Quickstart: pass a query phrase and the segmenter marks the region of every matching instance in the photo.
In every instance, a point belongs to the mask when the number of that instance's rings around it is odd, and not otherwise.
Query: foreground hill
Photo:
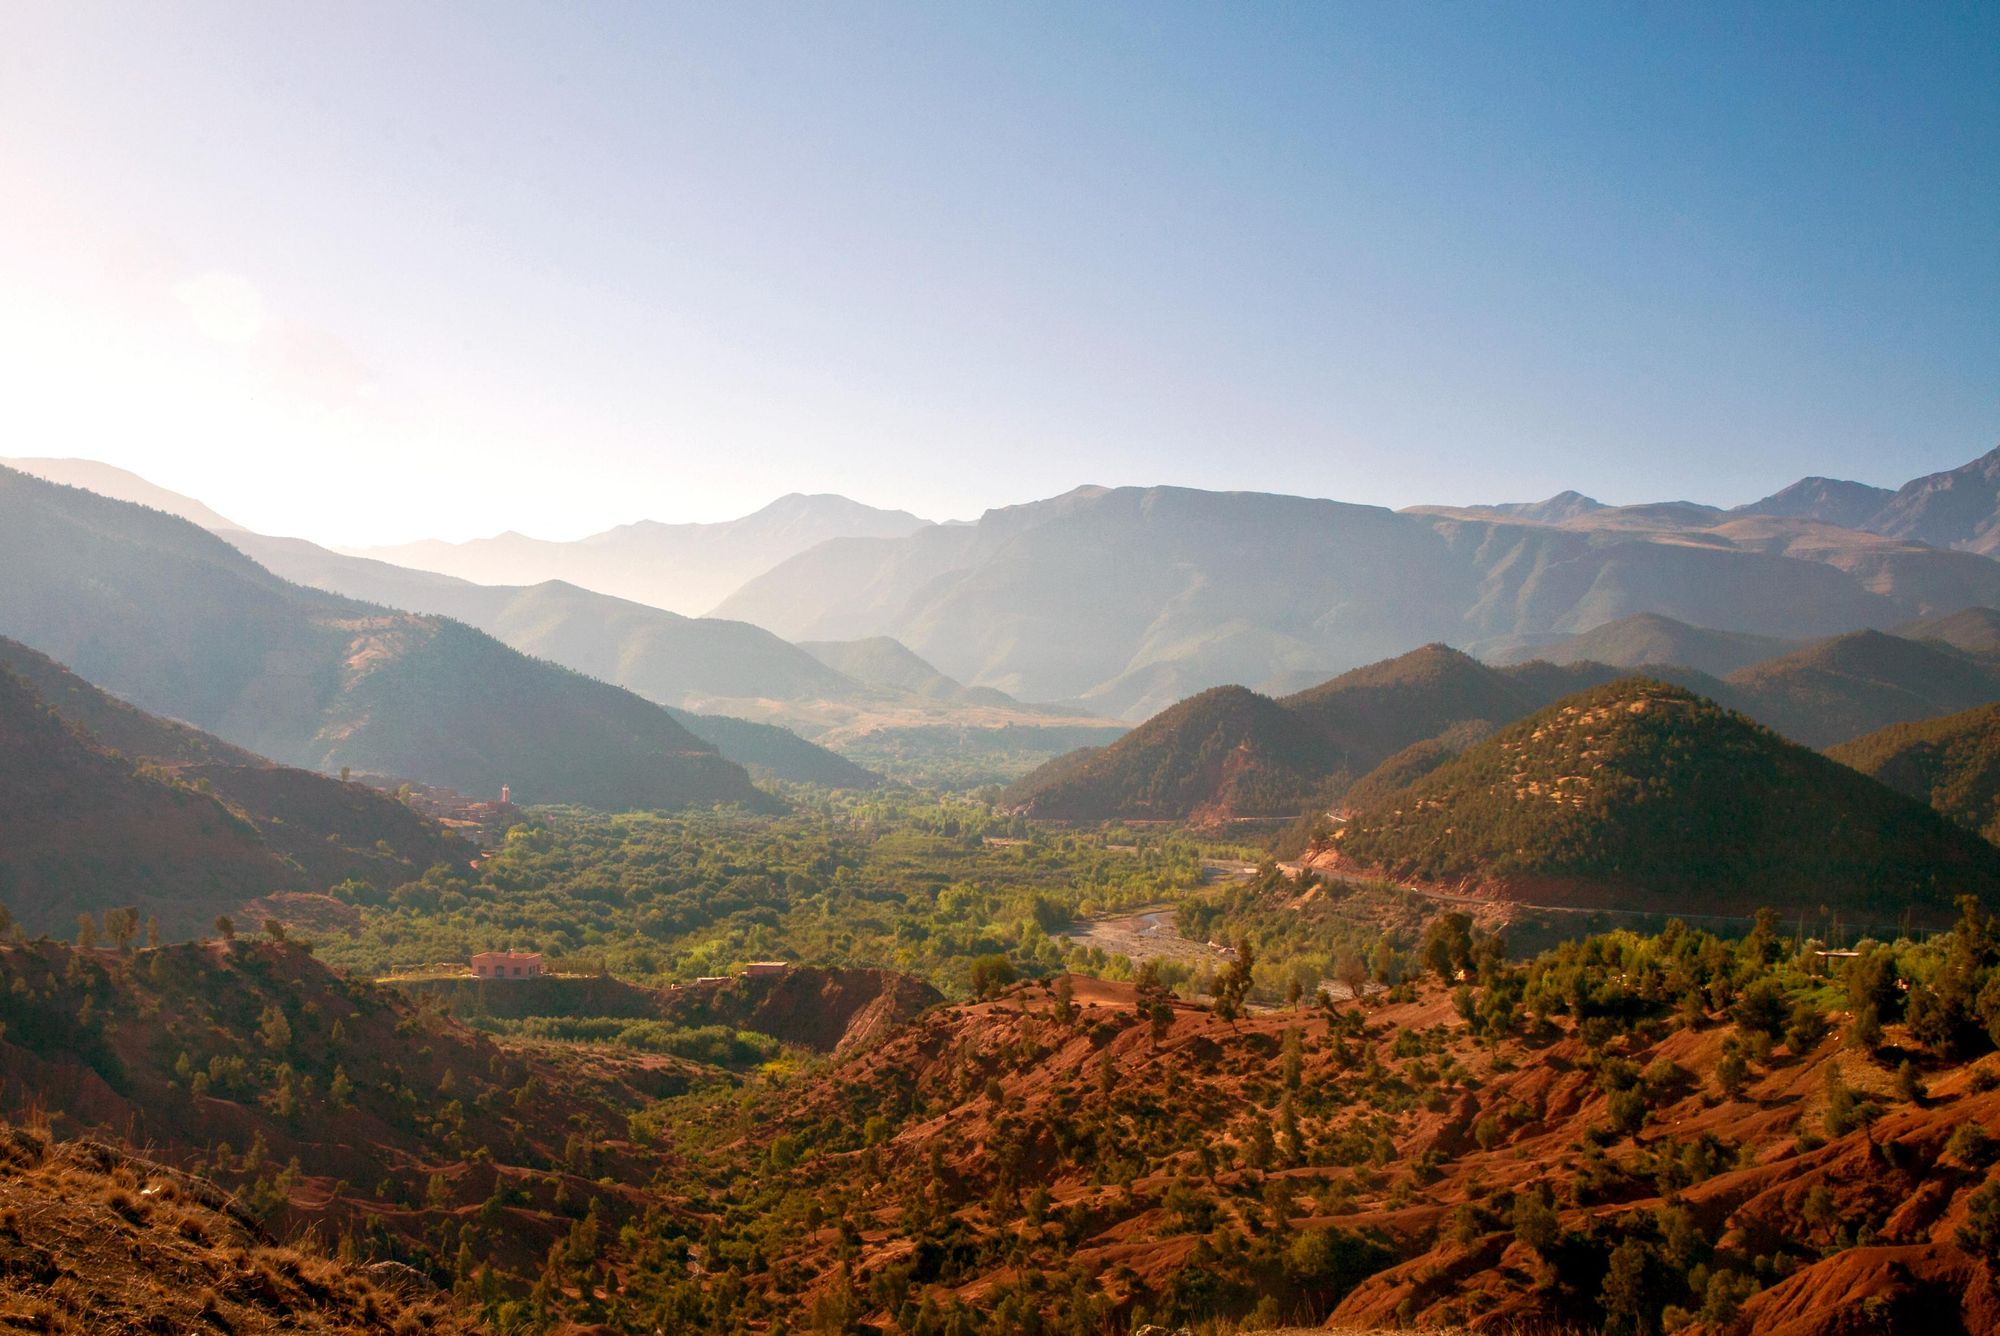
[[[154,712],[187,721],[263,756],[312,769],[340,768],[422,780],[474,793],[493,793],[506,783],[526,802],[571,801],[610,809],[720,802],[769,805],[742,772],[651,704],[628,692],[522,655],[460,622],[394,612],[282,581],[216,536],[173,516],[0,469],[0,631],[72,667],[79,675]]]
[[[1828,756],[1926,804],[1945,817],[2000,844],[2000,703],[1939,718],[1895,725],[1829,749]]]
[[[805,1079],[737,1098],[674,1105],[676,1135],[693,1159],[673,1184],[699,1193],[723,1223],[698,1240],[704,1254],[731,1257],[741,1288],[721,1293],[675,1264],[697,1241],[681,1228],[652,1243],[625,1299],[632,1314],[676,1312],[688,1328],[832,1319],[888,1331],[1139,1330],[1144,1323],[1251,1331],[1310,1324],[1341,1330],[1612,1331],[1780,1331],[1805,1336],[1851,1332],[1863,1298],[1946,1329],[1990,1336],[2000,1326],[1986,1290],[2000,1258],[1989,1124],[2000,1111],[1986,1039],[1955,1049],[1889,1002],[1879,1023],[1854,1017],[1958,951],[1973,993],[1993,974],[1990,923],[1954,943],[1879,956],[1874,977],[1830,982],[1808,950],[1793,958],[1768,937],[1740,946],[1679,928],[1659,938],[1603,937],[1521,965],[1440,959],[1464,984],[1408,983],[1337,1011],[1275,1008],[1232,1019],[1140,987],[1081,979],[1023,984],[989,1000],[932,1009],[887,1042]],[[797,1202],[774,1217],[755,1203]]]
[[[1757,904],[1843,907],[1880,923],[1947,918],[1955,896],[2000,894],[2000,852],[1901,795],[1683,689],[1630,678],[1567,698],[1448,760],[1415,784],[1353,815],[1332,841],[1338,863],[1461,888],[1484,897],[1658,911],[1744,914]]]
[[[337,976],[295,944],[235,942],[121,952],[83,950],[52,943],[0,947],[0,1105],[43,1108],[63,1137],[87,1134],[147,1146],[153,1159],[216,1179],[235,1193],[252,1222],[283,1236],[309,1226],[366,1254],[408,1262],[448,1286],[461,1242],[481,1264],[525,1287],[586,1208],[603,1215],[608,1232],[643,1205],[637,1192],[611,1183],[640,1180],[649,1155],[629,1139],[626,1112],[689,1085],[687,1064],[553,1048],[505,1048],[394,991]]]
[[[879,509],[835,495],[790,494],[737,521],[671,524],[643,520],[571,542],[539,540],[514,533],[460,543],[429,541],[360,550],[353,554],[490,585],[532,585],[554,580],[692,616],[702,614],[751,577],[822,542],[847,537],[899,537],[927,527],[928,522],[906,512]]]
[[[0,1219],[10,1222],[0,1240],[0,1325],[9,1331],[124,1332],[340,1333],[383,1331],[457,1333],[474,1331],[451,1298],[426,1278],[396,1263],[363,1264],[331,1258],[322,1245],[278,1245],[240,1203],[215,1183],[97,1140],[59,1142],[33,1130],[0,1124]]]

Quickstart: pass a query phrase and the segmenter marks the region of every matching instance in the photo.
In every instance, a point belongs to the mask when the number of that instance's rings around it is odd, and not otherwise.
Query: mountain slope
[[[461,865],[475,852],[441,827],[385,793],[304,770],[276,765],[193,728],[154,716],[107,695],[46,657],[14,641],[0,637],[0,670],[12,670],[35,691],[41,701],[95,743],[150,766],[150,770],[218,797],[230,811],[253,827],[268,848],[291,865],[285,888],[318,891],[354,878],[384,890],[414,879],[436,864]]]
[[[1939,718],[1892,726],[1829,749],[1828,756],[1932,807],[1943,816],[2000,844],[2000,703]]]
[[[1896,495],[1892,490],[1860,483],[1810,475],[1758,501],[1734,508],[1736,513],[1811,520],[1849,528],[1861,528]]]
[[[1955,613],[1919,619],[1896,628],[1894,633],[1907,639],[1940,641],[1957,649],[1974,654],[2000,654],[2000,610],[1984,607],[1968,607]]]
[[[72,458],[0,458],[0,465],[49,481],[79,488],[170,514],[212,531],[233,531],[242,527],[195,499],[159,486],[137,474],[97,461]]]
[[[1061,758],[1019,780],[1001,800],[1034,816],[1073,820],[1262,817],[1296,816],[1315,802],[1338,799],[1349,783],[1416,745],[1470,724],[1480,731],[1520,717],[1559,695],[1614,675],[1600,664],[1563,668],[1541,663],[1514,670],[1495,669],[1439,644],[1360,669],[1276,702],[1239,687],[1210,689],[1172,707],[1106,747]]]
[[[952,679],[890,637],[873,637],[860,640],[802,642],[797,647],[846,677],[870,686],[905,692],[927,699],[965,704],[1020,708],[1020,703],[1003,693],[989,688],[968,687]]]
[[[229,540],[267,568],[298,583],[405,611],[451,617],[483,630],[515,648],[623,687],[663,705],[697,710],[733,699],[805,700],[853,698],[861,694],[852,683],[797,647],[749,623],[689,617],[553,580],[528,587],[482,585],[451,577],[340,554],[301,540],[237,533]]]
[[[221,539],[174,517],[0,468],[0,631],[68,665],[82,677],[154,712],[187,721],[261,755],[311,769],[352,768],[490,794],[508,783],[525,802],[572,801],[600,807],[658,807],[718,801],[768,805],[744,774],[654,706],[625,691],[522,655],[459,622],[392,612],[282,581]]]
[[[1918,478],[1906,483],[1862,526],[1881,534],[1923,542],[1939,548],[1957,548],[1988,555],[2000,552],[2000,447],[1963,466]]]
[[[789,729],[725,715],[701,714],[667,707],[667,713],[696,737],[715,746],[724,756],[757,774],[791,782],[816,784],[836,788],[877,788],[883,778],[830,750],[807,741]]]
[[[1948,919],[1955,895],[2000,893],[2000,851],[1941,819],[1927,808],[1685,690],[1642,679],[1627,679],[1567,698],[1469,749],[1406,789],[1354,814],[1334,839],[1339,861],[1407,878],[1459,884],[1477,894],[1534,902],[1686,912],[1746,913],[1761,903],[1786,907],[1835,906],[1892,923],[1908,911],[1925,920]]]
[[[1681,665],[1718,677],[1797,648],[1796,642],[1742,632],[1726,632],[1697,627],[1655,613],[1640,613],[1556,641],[1498,655],[1496,661],[1504,663],[1539,659],[1557,663],[1593,662],[1628,668],[1656,665]]]
[[[1389,511],[1302,498],[1170,488],[1087,488],[1048,501],[988,512],[976,525],[933,528],[902,539],[842,540],[797,556],[749,582],[716,610],[800,641],[891,636],[953,679],[1031,700],[1067,700],[1122,718],[1141,718],[1208,686],[1356,667],[1434,640],[1474,649],[1516,650],[1644,612],[1722,631],[1801,639],[1900,623],[1925,613],[2000,602],[2000,563],[1819,524],[1681,505],[1594,509],[1553,526],[1512,517]]]
[[[2000,661],[1972,655],[1940,642],[1910,640],[1873,631],[1862,631],[1826,640],[1739,670],[1724,678],[1726,703],[1794,740],[1815,747],[1831,746],[1894,723],[1929,718],[2000,699]]]
[[[355,550],[351,554],[491,585],[532,585],[558,579],[590,590],[689,615],[703,614],[745,581],[792,556],[832,539],[856,537],[899,537],[927,527],[928,522],[906,512],[883,510],[834,495],[790,494],[737,521],[707,524],[667,524],[643,520],[572,542],[540,540],[513,533],[462,543],[430,541]]]
[[[298,872],[264,844],[250,824],[233,814],[215,796],[142,772],[135,762],[98,747],[43,703],[22,678],[0,668],[0,855],[0,900],[29,934],[73,931],[80,913],[134,906],[171,936],[185,936],[254,898],[295,885]]]
[[[1105,747],[1081,750],[1048,763],[1006,790],[1000,802],[1036,817],[1067,820],[1170,819],[1210,816],[1278,816],[1295,814],[1328,774],[1326,741],[1276,702],[1240,687],[1217,687],[1183,701]]]

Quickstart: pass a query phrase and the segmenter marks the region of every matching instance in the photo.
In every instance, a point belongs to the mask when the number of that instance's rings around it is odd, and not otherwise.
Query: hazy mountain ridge
[[[535,539],[514,532],[455,544],[431,539],[399,545],[341,549],[347,554],[449,575],[487,585],[535,585],[554,580],[688,615],[704,613],[745,581],[783,560],[829,539],[856,537],[897,537],[925,528],[929,522],[907,512],[878,509],[834,494],[793,494],[780,498],[750,515],[726,522],[672,524],[646,520],[620,526],[571,542]]]
[[[213,796],[253,828],[268,849],[289,864],[289,872],[267,889],[319,891],[354,878],[384,890],[417,877],[436,864],[463,865],[476,850],[392,797],[370,787],[271,762],[189,726],[161,719],[104,693],[50,659],[17,642],[0,637],[0,671],[11,672],[89,744],[116,752],[128,762],[142,762],[142,776],[180,782]],[[64,862],[46,861],[41,869],[52,877],[67,877],[83,898],[55,921],[59,928],[119,889],[74,876],[97,856],[90,850],[71,846]],[[191,930],[208,922],[200,918],[175,930]]]
[[[893,642],[856,646],[823,645],[810,652],[747,622],[694,618],[554,581],[526,588],[489,586],[334,552],[306,541],[237,532],[227,537],[241,549],[286,578],[374,603],[462,620],[521,650],[626,688],[672,711],[683,711],[711,724],[676,715],[696,734],[716,744],[726,757],[790,780],[845,786],[871,786],[880,778],[821,744],[823,740],[890,757],[903,745],[935,750],[937,743],[920,741],[924,730],[960,726],[976,737],[1012,726],[1015,745],[1032,742],[1022,728],[1095,724],[1076,712],[1028,706],[990,689],[962,687]],[[1071,744],[1062,732],[1038,746],[1045,757]],[[837,670],[842,661],[868,680]]]
[[[488,794],[509,783],[527,801],[567,800],[610,808],[721,801],[769,805],[744,774],[654,706],[627,692],[519,654],[460,622],[393,612],[280,580],[223,540],[179,518],[0,469],[0,555],[11,575],[0,587],[0,631],[70,666],[80,676],[152,711],[195,724],[260,755],[312,769],[354,768]]]
[[[1032,699],[1068,699],[1125,718],[1141,717],[1210,685],[1359,666],[1432,641],[1503,653],[1643,612],[1726,631],[1802,640],[2000,600],[2000,563],[1806,522],[1747,517],[1700,511],[1720,532],[1687,530],[1681,508],[1607,508],[1561,524],[1383,510],[1308,499],[1161,489],[1089,489],[1040,505],[990,513],[970,529],[932,530],[908,539],[825,544],[752,581],[717,610],[800,640],[890,635],[955,679]]]
[[[1690,667],[1719,677],[1800,647],[1797,642],[1740,632],[1726,632],[1697,627],[1654,613],[1641,613],[1559,640],[1494,655],[1492,661],[1503,664],[1541,660],[1560,664],[1590,662],[1629,668],[1657,665]]]

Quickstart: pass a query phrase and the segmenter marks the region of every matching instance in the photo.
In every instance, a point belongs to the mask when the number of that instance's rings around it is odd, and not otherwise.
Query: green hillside
[[[217,537],[172,516],[0,468],[0,631],[67,664],[85,678],[153,712],[189,722],[265,757],[314,769],[352,768],[488,795],[506,783],[526,802],[566,801],[607,808],[651,808],[723,802],[770,806],[744,773],[657,708],[630,693],[519,653],[478,631],[442,618],[397,613],[281,580]]]
[[[1828,750],[1828,756],[1932,807],[1943,816],[2000,844],[2000,703],[1934,719],[1891,726]]]
[[[1342,861],[1405,878],[1452,883],[1511,899],[1685,912],[1746,914],[1759,905],[1836,907],[1891,923],[1908,910],[1920,919],[1947,919],[1955,895],[2000,892],[2000,851],[1941,819],[1927,808],[1686,690],[1643,679],[1626,679],[1557,702],[1442,765],[1414,785],[1354,814],[1336,840]]]

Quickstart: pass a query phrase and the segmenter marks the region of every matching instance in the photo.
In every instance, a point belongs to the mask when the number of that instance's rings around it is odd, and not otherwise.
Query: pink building
[[[489,952],[476,953],[471,960],[472,970],[478,978],[515,979],[539,977],[543,972],[542,959],[539,953]]]

